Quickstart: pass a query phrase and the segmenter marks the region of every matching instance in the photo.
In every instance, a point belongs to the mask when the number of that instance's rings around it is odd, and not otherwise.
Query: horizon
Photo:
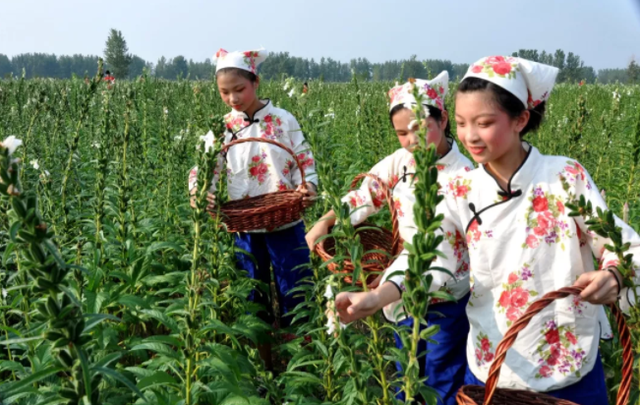
[[[53,3],[36,0],[25,0],[19,3],[8,3],[3,5],[8,15],[19,15],[29,9],[30,25],[16,18],[7,20],[0,28],[0,52],[12,58],[19,54],[44,53],[60,56],[77,54],[102,56],[110,28],[121,31],[131,53],[155,65],[160,57],[173,58],[180,55],[189,60],[201,62],[209,58],[221,47],[229,51],[255,49],[263,46],[268,52],[287,52],[293,56],[319,61],[323,56],[344,63],[357,58],[365,58],[373,63],[407,59],[414,54],[421,60],[433,59],[448,60],[454,63],[469,64],[483,56],[494,54],[508,55],[521,49],[534,49],[553,53],[558,48],[579,55],[585,66],[590,66],[597,70],[626,68],[631,60],[640,56],[640,0],[613,0],[607,3],[595,0],[568,0],[561,3],[545,0],[523,13],[522,8],[505,0],[495,1],[489,6],[466,0],[459,1],[456,6],[440,4],[426,5],[417,0],[410,0],[401,7],[381,1],[367,2],[356,0],[347,3],[329,0],[319,6],[313,3],[298,4],[292,0],[278,0],[267,5],[253,0],[246,1],[243,9],[254,10],[258,21],[254,23],[244,12],[237,15],[246,25],[239,30],[237,20],[214,18],[228,3],[218,1],[186,0],[176,8],[167,0],[155,2],[145,0],[130,4],[124,0],[116,0],[103,4],[96,10],[79,0],[69,0]],[[422,10],[426,20],[411,24],[412,15],[404,10]],[[538,25],[539,30],[518,28]],[[444,37],[433,36],[434,32],[444,32]],[[121,9],[129,9],[129,13],[120,13]],[[100,18],[90,18],[94,12]]]

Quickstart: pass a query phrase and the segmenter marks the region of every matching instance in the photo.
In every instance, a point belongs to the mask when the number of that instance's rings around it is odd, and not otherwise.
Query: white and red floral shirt
[[[416,232],[413,208],[415,201],[414,188],[415,161],[411,152],[404,149],[399,149],[375,165],[369,172],[377,176],[382,180],[387,182],[392,189],[394,208],[397,212],[400,236],[406,241],[411,241]],[[438,177],[442,193],[453,193],[457,195],[465,195],[468,191],[468,187],[461,179],[457,172],[462,171],[469,171],[473,169],[473,165],[469,159],[461,153],[456,143],[450,139],[450,151],[437,161]],[[378,212],[386,203],[381,189],[377,181],[366,178],[359,189],[349,192],[341,201],[348,203],[352,210],[351,220],[354,225],[364,222],[369,216]],[[460,279],[454,288],[443,287],[458,299],[463,297],[469,292],[468,273],[468,256],[466,250],[466,243],[463,234],[458,232],[447,236],[448,240],[456,246],[455,254],[458,261],[451,268],[453,273]],[[399,300],[396,306],[385,307],[384,314],[389,321],[398,322],[407,317]],[[402,284],[397,284],[400,289]]]
[[[272,144],[252,142],[232,146],[225,156],[220,156],[211,189],[213,191],[218,180],[220,171],[226,159],[228,195],[231,200],[236,200],[294,188],[302,184],[302,178],[294,159],[287,151]],[[291,113],[273,106],[270,100],[262,100],[264,106],[256,112],[252,118],[243,112],[233,110],[224,117],[226,127],[224,144],[236,139],[253,138],[262,138],[276,141],[290,148],[297,156],[305,173],[306,182],[317,184],[317,178],[313,156],[297,121]],[[189,189],[195,188],[197,177],[197,167],[193,167],[189,175]]]
[[[445,233],[461,232],[465,234],[469,252],[471,280],[471,296],[467,309],[470,325],[467,352],[470,369],[480,380],[485,381],[498,344],[508,329],[536,299],[549,292],[572,285],[581,274],[594,270],[594,255],[602,269],[617,263],[616,256],[603,248],[609,241],[589,231],[582,217],[570,217],[567,202],[582,195],[596,207],[608,208],[586,170],[576,161],[565,157],[541,155],[537,149],[525,142],[526,159],[510,180],[507,189],[503,190],[484,166],[464,174],[461,180],[468,184],[468,192],[464,195],[448,194],[438,208],[444,219],[441,230]],[[561,388],[576,383],[593,368],[597,356],[600,336],[608,326],[601,306],[592,305],[573,296],[556,301],[534,317],[521,333],[508,353],[500,374],[499,387],[525,389],[544,392]],[[640,237],[633,229],[616,218],[617,223],[622,229],[624,241],[630,243],[635,262],[640,264]],[[433,265],[448,268],[455,266],[456,256],[454,245],[443,243],[440,249],[448,259],[438,258]],[[623,288],[620,303],[623,310],[634,304],[634,298]],[[393,276],[392,280],[402,284],[404,276]],[[434,271],[434,282],[441,277]]]

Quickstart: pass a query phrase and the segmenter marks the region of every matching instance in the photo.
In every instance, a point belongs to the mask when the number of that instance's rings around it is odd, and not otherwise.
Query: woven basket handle
[[[399,254],[402,247],[402,241],[399,232],[399,227],[397,211],[393,201],[392,192],[385,181],[384,181],[374,174],[368,173],[361,173],[354,178],[351,184],[351,188],[352,190],[356,189],[359,181],[365,178],[368,178],[378,183],[382,190],[389,208],[391,214],[392,226],[392,235],[393,239],[392,248],[392,253],[394,256]]]
[[[530,305],[523,315],[510,327],[499,344],[496,349],[496,356],[491,366],[486,384],[484,403],[486,405],[490,405],[496,389],[501,367],[505,360],[507,351],[514,343],[519,332],[525,328],[533,317],[555,300],[564,298],[570,295],[579,295],[583,289],[582,287],[566,287],[558,290],[548,293]],[[633,357],[630,333],[625,320],[624,316],[616,304],[611,304],[610,308],[616,319],[621,343],[623,350],[623,356],[622,379],[618,393],[616,405],[627,405],[629,398],[633,372]]]
[[[300,172],[303,186],[306,183],[304,170],[296,154],[293,150],[286,146],[278,142],[269,139],[259,138],[255,138],[244,138],[235,140],[224,145],[221,150],[221,153],[225,153],[233,146],[244,143],[251,142],[267,143],[279,147],[289,153],[293,158]]]

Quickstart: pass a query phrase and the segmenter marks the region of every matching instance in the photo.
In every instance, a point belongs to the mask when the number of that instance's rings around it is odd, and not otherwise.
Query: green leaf
[[[145,343],[139,344],[130,349],[130,351],[143,350],[149,350],[176,360],[180,360],[181,356],[166,345],[161,343],[147,342],[149,343]]]
[[[137,385],[138,389],[142,390],[159,385],[167,384],[171,384],[175,385],[177,384],[176,380],[167,373],[163,371],[158,371],[153,374],[140,380]]]
[[[142,392],[128,379],[119,373],[111,369],[103,367],[94,367],[94,371],[114,379],[125,385],[146,403],[147,401]]]
[[[125,295],[119,298],[118,298],[116,302],[129,308],[136,311],[138,306],[143,309],[150,309],[150,305],[141,297],[133,295]]]
[[[440,331],[440,325],[435,324],[423,329],[420,333],[420,338],[424,340],[428,340]]]
[[[84,383],[85,395],[90,397],[92,392],[91,381],[91,375],[89,363],[84,351],[81,347],[74,345],[73,349],[75,352],[77,357],[80,361]]]
[[[57,373],[65,370],[64,367],[51,367],[40,371],[33,374],[26,378],[20,380],[16,382],[8,383],[0,385],[0,392],[7,396],[28,386],[32,384],[40,381],[50,376],[57,374]]]
[[[87,318],[87,322],[85,323],[85,327],[82,333],[85,333],[89,331],[99,324],[108,319],[119,323],[122,322],[121,319],[109,314],[85,314],[84,317]]]
[[[117,353],[112,353],[107,355],[98,361],[94,363],[92,367],[95,374],[95,368],[105,367],[109,366],[108,365],[122,357],[123,353],[119,352],[115,352]]]
[[[281,375],[291,377],[296,380],[294,381],[300,382],[304,382],[311,383],[319,385],[323,385],[323,381],[319,378],[311,373],[299,371],[287,371]]]
[[[37,337],[21,338],[12,339],[4,340],[0,341],[0,345],[7,345],[24,343],[32,341],[41,340],[45,339],[41,336],[35,336]]]
[[[141,310],[140,312],[158,321],[167,327],[173,332],[179,332],[179,327],[175,320],[166,316],[165,314],[158,310]]]
[[[221,405],[245,405],[250,404],[248,398],[235,395],[230,395],[223,401],[222,401]]]

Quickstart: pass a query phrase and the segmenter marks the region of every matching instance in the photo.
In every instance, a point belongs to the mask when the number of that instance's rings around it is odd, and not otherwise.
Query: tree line
[[[347,63],[323,57],[318,60],[292,56],[287,52],[272,53],[260,67],[260,76],[266,80],[292,77],[302,80],[318,80],[330,82],[343,82],[351,80],[353,74],[363,81],[403,81],[410,77],[431,77],[446,69],[453,80],[462,78],[469,65],[436,59],[420,60],[414,55],[408,59],[373,63],[366,58],[356,58]],[[129,52],[124,37],[120,31],[112,29],[106,42],[104,53],[107,68],[119,79],[125,78],[132,79],[144,73],[170,80],[188,77],[192,79],[210,79],[215,71],[215,66],[210,59],[200,62],[187,59],[181,55],[168,59],[163,56],[155,64]],[[86,55],[58,56],[54,54],[36,53],[25,53],[10,58],[6,55],[0,53],[0,77],[20,76],[24,73],[27,78],[41,77],[60,78],[69,78],[74,75],[78,76],[91,75],[96,71],[98,55]],[[552,53],[544,51],[521,49],[511,55],[555,66],[561,70],[557,81],[575,83],[581,81],[607,83],[617,82],[626,83],[640,83],[640,67],[633,59],[626,69],[603,69],[596,71],[592,66],[586,66],[577,54],[559,49]]]

